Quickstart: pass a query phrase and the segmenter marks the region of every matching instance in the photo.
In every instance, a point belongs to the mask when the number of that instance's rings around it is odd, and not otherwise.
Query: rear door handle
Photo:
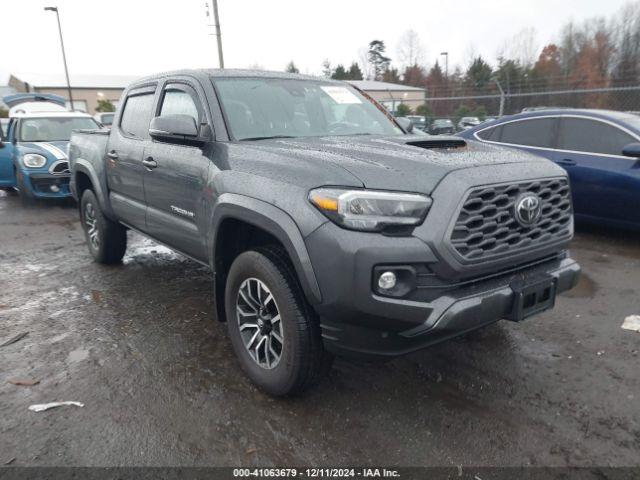
[[[142,161],[142,163],[148,170],[152,170],[156,168],[158,165],[156,161],[151,157],[148,157]]]
[[[117,160],[119,158],[117,152],[114,150],[111,151],[107,153],[107,157],[113,160]]]
[[[562,159],[560,160],[556,160],[556,163],[563,166],[573,166],[577,165],[577,162],[575,160],[567,159]]]

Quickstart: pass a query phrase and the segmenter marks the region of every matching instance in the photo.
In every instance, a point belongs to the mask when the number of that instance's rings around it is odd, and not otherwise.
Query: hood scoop
[[[465,141],[461,139],[450,138],[446,139],[422,140],[406,142],[406,144],[417,147],[427,149],[445,149],[443,150],[465,148],[467,145]]]

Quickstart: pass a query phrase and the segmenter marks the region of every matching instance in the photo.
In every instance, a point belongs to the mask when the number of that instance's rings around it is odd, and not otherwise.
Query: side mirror
[[[640,143],[630,143],[623,148],[622,153],[625,156],[629,157],[640,158]]]
[[[188,115],[176,114],[168,115],[156,117],[152,119],[149,130],[149,134],[153,138],[182,141],[187,140],[195,140],[198,136],[198,127],[194,118]]]
[[[395,120],[406,133],[412,133],[413,131],[413,123],[408,119],[404,117],[397,117]]]

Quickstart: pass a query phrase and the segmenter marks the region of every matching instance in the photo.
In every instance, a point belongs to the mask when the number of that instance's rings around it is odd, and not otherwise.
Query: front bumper
[[[71,193],[69,186],[70,175],[54,175],[47,173],[33,173],[23,171],[24,181],[27,186],[31,191],[34,197],[39,198],[66,198],[71,197]]]
[[[330,223],[326,223],[307,238],[306,242],[323,298],[322,303],[314,306],[320,318],[323,339],[326,348],[336,354],[379,357],[390,357],[405,354],[482,327],[509,316],[513,311],[516,296],[511,286],[514,281],[523,281],[543,275],[555,278],[557,294],[570,289],[577,283],[580,271],[579,265],[564,253],[539,259],[509,270],[464,280],[454,280],[420,286],[411,294],[401,298],[393,298],[376,294],[374,287],[374,270],[377,265],[423,265],[427,271],[429,264],[436,265],[439,261],[427,244],[415,237],[387,237],[377,234],[346,231]]]

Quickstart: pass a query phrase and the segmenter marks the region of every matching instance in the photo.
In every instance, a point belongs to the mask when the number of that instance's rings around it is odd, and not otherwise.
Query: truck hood
[[[447,174],[456,170],[489,165],[519,163],[530,164],[549,163],[552,174],[556,173],[552,164],[546,160],[521,151],[465,140],[466,146],[459,146],[463,140],[456,137],[434,137],[403,135],[404,136],[311,137],[291,139],[272,139],[241,143],[257,154],[254,158],[267,157],[286,157],[289,165],[300,162],[299,168],[307,168],[309,175],[308,181],[319,186],[335,180],[336,166],[349,173],[350,180],[358,179],[365,188],[430,193]],[[326,170],[331,172],[331,180],[319,178],[315,179],[324,164]]]

